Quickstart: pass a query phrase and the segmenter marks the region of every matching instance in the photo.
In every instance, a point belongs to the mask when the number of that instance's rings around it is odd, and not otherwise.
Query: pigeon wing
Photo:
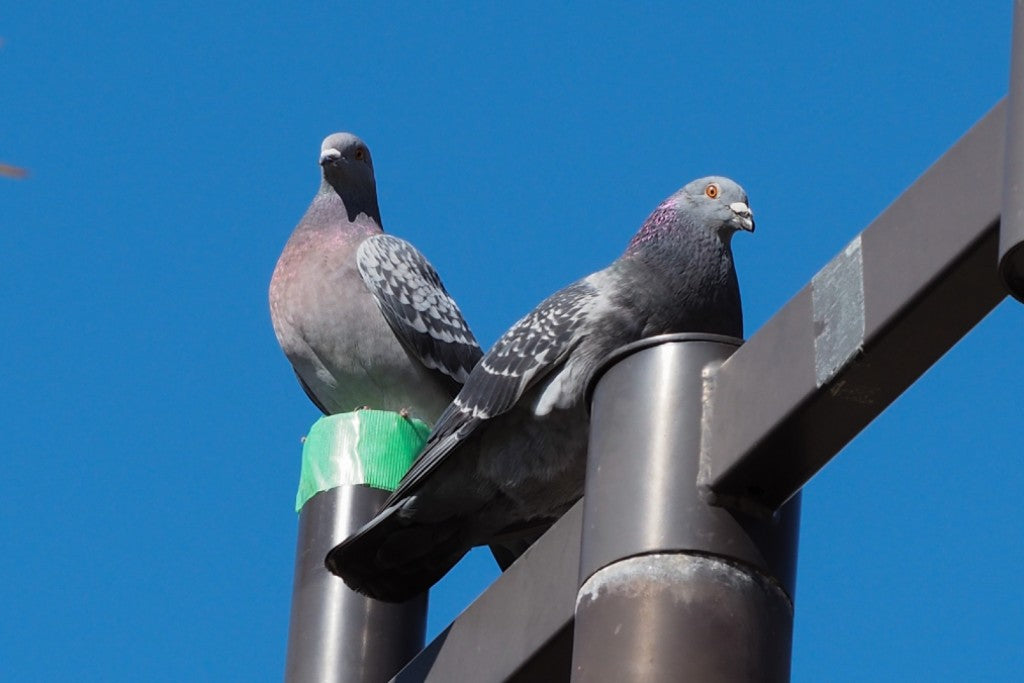
[[[461,385],[483,354],[467,325],[458,306],[445,289],[435,269],[418,250],[406,241],[387,234],[378,234],[365,239],[357,251],[357,263],[361,276],[395,335],[426,367],[443,373]]]
[[[562,363],[583,336],[588,312],[592,309],[600,294],[587,278],[563,289],[548,298],[506,332],[483,358],[470,375],[463,388],[438,420],[423,451],[387,502],[385,507],[403,498],[416,488],[420,482],[439,466],[450,452],[484,422],[511,409],[526,391]]]

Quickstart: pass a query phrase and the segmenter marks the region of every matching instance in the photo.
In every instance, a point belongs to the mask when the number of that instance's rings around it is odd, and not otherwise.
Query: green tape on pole
[[[391,491],[395,489],[422,449],[430,430],[428,424],[413,418],[406,418],[397,413],[373,410],[360,410],[353,412],[321,417],[312,427],[304,442],[300,480],[296,500],[296,512],[300,511],[305,502],[319,492],[343,485],[366,485]]]

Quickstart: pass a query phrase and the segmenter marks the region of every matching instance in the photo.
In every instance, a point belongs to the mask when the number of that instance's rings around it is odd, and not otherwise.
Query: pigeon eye
[[[366,154],[364,148],[359,147],[361,148],[357,148],[354,154],[355,159],[361,161],[365,159]]]
[[[717,184],[712,183],[707,185],[704,192],[707,197],[711,199],[716,199],[719,195],[720,191]]]

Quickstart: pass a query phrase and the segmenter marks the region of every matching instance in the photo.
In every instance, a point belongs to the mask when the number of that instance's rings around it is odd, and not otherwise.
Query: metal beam
[[[398,683],[425,681],[507,681],[515,683],[568,680],[571,665],[572,627],[578,583],[582,506],[580,501],[541,537],[440,635],[433,641],[392,680]]]
[[[997,270],[1006,106],[1001,102],[966,134],[818,274],[721,367],[715,378],[711,410],[704,442],[704,483],[718,504],[765,511],[776,510],[1005,297]]]

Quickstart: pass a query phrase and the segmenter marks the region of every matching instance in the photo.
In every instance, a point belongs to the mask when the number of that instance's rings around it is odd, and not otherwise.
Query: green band
[[[399,413],[372,410],[359,411],[322,417],[312,427],[304,442],[299,488],[296,497],[296,511],[300,511],[305,502],[319,492],[343,485],[364,485],[393,491],[418,455],[429,433],[429,426],[420,420],[402,417]]]

